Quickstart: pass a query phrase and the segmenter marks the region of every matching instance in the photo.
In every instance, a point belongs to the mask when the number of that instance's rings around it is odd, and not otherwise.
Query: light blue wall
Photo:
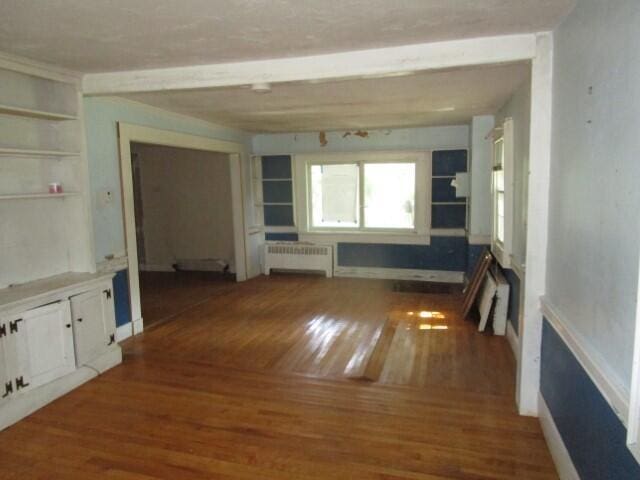
[[[235,142],[243,143],[250,149],[250,136],[243,132],[210,124],[206,122],[175,114],[134,102],[112,97],[86,97],[83,102],[85,118],[90,184],[92,196],[92,208],[95,239],[96,262],[104,260],[105,255],[113,254],[117,256],[124,255],[125,245],[122,211],[117,130],[117,122],[123,122]],[[106,189],[112,192],[112,204],[103,207],[98,204],[98,194]]]
[[[469,126],[465,125],[458,126],[432,127],[374,130],[367,131],[368,136],[364,138],[353,134],[344,136],[347,131],[326,132],[327,146],[321,146],[318,132],[308,133],[265,134],[255,135],[252,140],[254,153],[262,155],[338,152],[375,151],[384,150],[424,150],[468,148],[469,144]]]
[[[638,215],[640,166],[638,155],[640,148],[640,64],[637,47],[640,43],[640,2],[636,0],[580,0],[573,11],[554,33],[552,150],[546,290],[545,295],[563,321],[563,330],[568,331],[606,379],[628,395],[631,380],[640,236],[640,219]],[[640,466],[634,461],[625,445],[625,429],[584,369],[549,323],[545,323],[542,340],[541,391],[571,457],[582,478],[592,480],[608,479],[623,480],[640,478]]]

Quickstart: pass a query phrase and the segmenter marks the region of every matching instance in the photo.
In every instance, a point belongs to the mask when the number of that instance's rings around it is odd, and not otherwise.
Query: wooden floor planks
[[[476,333],[473,325],[455,317],[457,297],[393,292],[389,282],[278,275],[235,285],[223,282],[211,287],[209,298],[125,344],[125,362],[0,434],[0,478],[85,479],[435,479],[557,479],[536,418],[518,417],[513,400],[514,366],[506,340]],[[395,314],[398,320],[376,383],[349,380],[364,373],[386,321]],[[406,311],[442,311],[448,330],[420,330],[421,321],[409,321]],[[156,293],[159,302],[172,302],[164,294]]]

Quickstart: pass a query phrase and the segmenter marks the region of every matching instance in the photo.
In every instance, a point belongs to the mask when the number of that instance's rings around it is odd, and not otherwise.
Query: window
[[[493,205],[492,252],[500,264],[505,268],[510,267],[513,215],[513,122],[511,118],[506,118],[501,129],[495,129],[500,133],[494,138],[493,151],[493,168],[492,183]]]
[[[430,193],[428,180],[430,176],[429,155],[422,152],[371,152],[347,154],[302,155],[296,156],[296,197],[299,205],[298,220],[302,233],[331,234],[390,234],[412,236],[422,233],[426,236],[430,210]],[[421,242],[428,242],[428,238],[422,237]]]
[[[416,170],[414,162],[402,162],[386,163],[362,161],[351,163],[310,164],[311,190],[310,198],[311,210],[311,226],[315,228],[380,229],[386,230],[401,229],[415,229],[414,222]]]
[[[494,157],[493,180],[495,191],[495,216],[496,220],[494,224],[494,234],[496,241],[500,244],[504,245],[505,211],[504,169],[504,139],[500,138],[494,142]]]

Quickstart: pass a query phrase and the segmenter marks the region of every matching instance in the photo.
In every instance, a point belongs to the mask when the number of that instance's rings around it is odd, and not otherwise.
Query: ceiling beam
[[[83,92],[87,95],[101,95],[238,86],[264,82],[269,83],[360,78],[398,75],[422,71],[522,61],[534,58],[536,51],[536,34],[518,34],[411,45],[301,57],[156,69],[105,73],[88,74],[83,77]]]

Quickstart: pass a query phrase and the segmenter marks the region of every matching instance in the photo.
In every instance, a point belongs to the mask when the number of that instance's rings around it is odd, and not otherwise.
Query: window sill
[[[299,237],[300,241],[307,241],[317,243],[368,243],[391,244],[430,245],[430,236],[427,234],[421,234],[413,232],[347,232],[325,231],[310,231],[308,232],[300,232]]]
[[[494,242],[492,242],[491,251],[501,267],[510,269],[511,267],[510,258],[510,254],[506,253],[501,246]]]

